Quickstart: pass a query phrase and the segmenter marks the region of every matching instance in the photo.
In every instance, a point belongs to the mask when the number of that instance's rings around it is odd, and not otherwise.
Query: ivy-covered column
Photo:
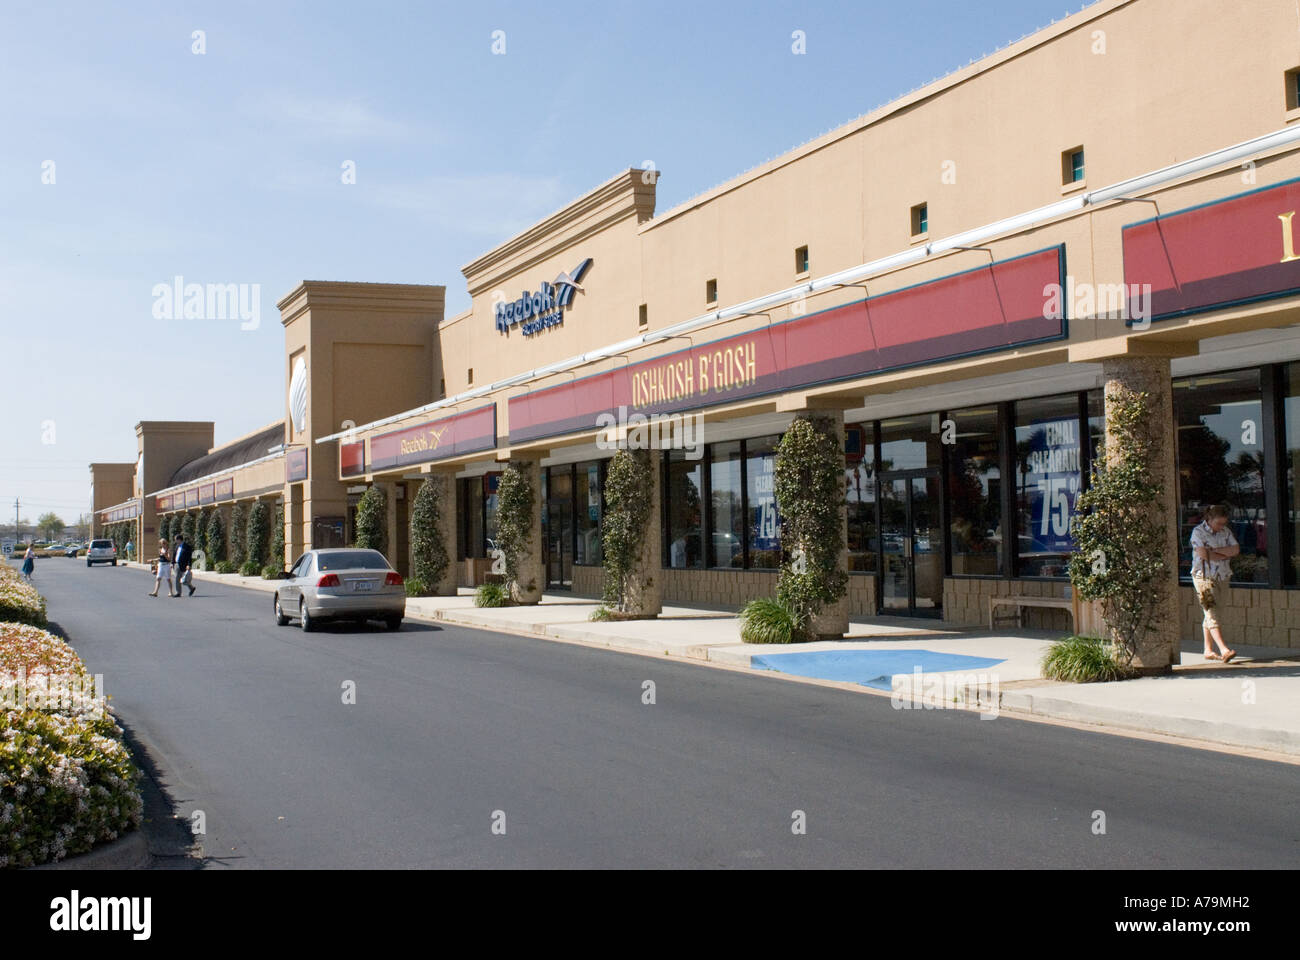
[[[604,604],[622,618],[653,618],[662,611],[661,465],[661,452],[649,449],[619,450],[608,464],[604,491],[606,507],[601,523],[604,564]]]
[[[506,573],[512,600],[519,604],[536,604],[541,600],[546,581],[542,550],[541,507],[538,498],[540,487],[540,462],[536,460],[511,459],[503,472],[498,487],[498,543],[505,555]]]
[[[457,583],[455,563],[456,524],[454,471],[432,470],[422,481],[409,483],[408,490],[414,490],[410,506],[409,565],[412,578],[421,582],[429,595],[446,596],[456,595]]]
[[[778,450],[775,481],[778,510],[780,514],[783,559],[777,586],[778,599],[790,611],[797,639],[829,639],[842,637],[848,631],[847,576],[847,519],[844,477],[844,431],[842,410],[806,410],[797,413]]]
[[[1164,672],[1180,661],[1180,611],[1177,574],[1179,559],[1177,496],[1173,405],[1170,361],[1167,357],[1126,356],[1107,358],[1102,362],[1105,385],[1106,429],[1105,441],[1108,459],[1122,451],[1121,437],[1115,432],[1118,422],[1114,413],[1124,394],[1146,394],[1144,423],[1136,425],[1150,480],[1161,489],[1150,509],[1153,515],[1163,520],[1163,565],[1166,572],[1155,584],[1156,593],[1150,613],[1149,628],[1139,633],[1132,665],[1144,673]]]

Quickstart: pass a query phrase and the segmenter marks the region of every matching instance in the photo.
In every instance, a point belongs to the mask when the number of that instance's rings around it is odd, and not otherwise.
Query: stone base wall
[[[718,606],[740,610],[749,600],[774,596],[776,591],[777,573],[772,571],[662,569],[666,604]],[[849,579],[847,599],[850,617],[870,617],[876,615],[875,578],[870,576],[857,576],[851,575]]]
[[[603,567],[573,565],[572,570],[572,592],[575,596],[599,599],[603,594]]]
[[[944,578],[944,620],[952,623],[987,628],[989,620],[989,597],[1014,595],[1064,597],[1069,583],[1064,581]],[[1024,607],[1022,610],[1024,629],[1039,629],[1067,633],[1073,630],[1073,619],[1070,609]],[[1005,608],[999,612],[1009,620],[1011,609]]]
[[[1222,627],[1225,642],[1231,647],[1235,644],[1300,649],[1300,590],[1275,590],[1240,587],[1231,587],[1220,601],[1217,614]],[[1184,585],[1179,588],[1178,595],[1181,612],[1182,639],[1201,644],[1203,613],[1192,587]]]

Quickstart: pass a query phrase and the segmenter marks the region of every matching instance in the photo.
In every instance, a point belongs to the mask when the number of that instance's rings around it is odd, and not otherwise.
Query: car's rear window
[[[357,550],[338,553],[317,554],[317,569],[321,571],[355,569],[366,569],[389,570],[388,564],[383,555],[375,551],[365,550]]]
[[[94,548],[111,548],[114,543],[110,540],[93,540],[91,546]]]

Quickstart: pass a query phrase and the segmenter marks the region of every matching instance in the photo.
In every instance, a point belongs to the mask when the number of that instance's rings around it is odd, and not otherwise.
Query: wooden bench
[[[1057,608],[1069,610],[1077,633],[1079,620],[1079,612],[1074,599],[1067,597],[1053,597],[1018,595],[989,597],[989,630],[995,629],[996,607],[1001,606],[1014,606],[1018,630],[1023,627],[1023,608],[1027,606],[1049,608]]]

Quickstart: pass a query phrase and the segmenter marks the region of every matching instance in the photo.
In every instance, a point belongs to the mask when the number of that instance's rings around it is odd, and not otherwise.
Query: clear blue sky
[[[1062,0],[851,2],[657,2],[649,3],[4,3],[0,13],[0,342],[7,411],[0,419],[0,518],[12,520],[15,495],[29,520],[51,508],[70,522],[88,508],[88,462],[135,458],[133,424],[144,419],[215,420],[218,444],[273,421],[283,412],[282,333],[274,303],[302,279],[446,284],[449,315],[469,306],[460,266],[622,169],[652,161],[661,172],[657,205],[661,211],[1079,8]],[[188,282],[261,284],[260,327],[244,331],[237,320],[154,320],[152,288],[179,275]],[[795,29],[806,33],[806,55],[791,53]],[[341,183],[342,163],[356,164],[356,184]],[[491,52],[496,30],[505,32],[505,55]],[[205,31],[203,55],[192,53],[194,30]],[[51,160],[55,183],[41,182]]]

